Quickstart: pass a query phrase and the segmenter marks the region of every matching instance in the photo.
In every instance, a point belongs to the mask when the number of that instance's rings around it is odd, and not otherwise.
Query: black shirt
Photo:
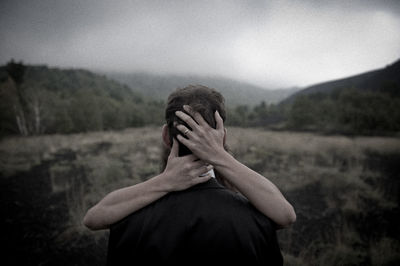
[[[204,183],[197,185],[184,191],[170,193],[151,204],[130,215],[121,221],[111,226],[109,241],[107,261],[107,265],[201,265],[213,265],[217,263],[231,263],[247,265],[282,265],[283,261],[277,240],[274,224],[250,204],[244,197],[221,186],[214,178]]]

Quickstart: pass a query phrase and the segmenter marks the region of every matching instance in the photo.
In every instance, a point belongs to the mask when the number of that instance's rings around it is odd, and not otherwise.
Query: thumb
[[[178,157],[179,153],[179,145],[178,141],[174,138],[173,137],[173,142],[170,153],[169,157]]]

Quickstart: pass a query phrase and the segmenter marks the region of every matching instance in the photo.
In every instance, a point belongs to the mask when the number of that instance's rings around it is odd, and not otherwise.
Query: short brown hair
[[[165,112],[165,118],[167,123],[171,144],[174,137],[176,140],[176,135],[180,133],[176,128],[176,124],[182,124],[191,129],[185,122],[178,118],[175,114],[176,111],[182,111],[186,113],[183,108],[183,105],[188,105],[195,111],[201,114],[204,119],[211,127],[216,128],[215,111],[218,111],[224,122],[226,118],[225,103],[224,97],[214,89],[199,85],[190,85],[186,87],[177,89],[169,95],[167,105]],[[187,147],[180,143],[179,155],[181,156],[192,153]]]

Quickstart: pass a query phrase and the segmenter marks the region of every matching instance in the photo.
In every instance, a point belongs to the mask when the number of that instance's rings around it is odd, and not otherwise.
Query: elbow
[[[289,227],[296,222],[297,217],[293,207],[294,206],[289,205],[285,214],[283,218],[279,224],[278,222],[279,228],[285,228]]]
[[[84,217],[83,222],[83,223],[88,229],[93,230],[97,230],[96,222],[95,224],[91,216],[90,210],[89,210]]]
[[[291,205],[290,207],[290,211],[287,219],[288,221],[288,226],[289,226],[295,223],[297,218],[296,214],[293,207]]]
[[[287,220],[286,227],[288,227],[295,223],[297,218],[295,211],[292,205],[289,204],[288,209],[287,219],[285,220]]]
[[[83,224],[89,229],[94,231],[97,230],[105,229],[108,227],[106,226],[105,226],[96,219],[94,214],[92,213],[96,211],[95,207],[94,207],[90,209],[89,210],[86,214],[83,219]]]

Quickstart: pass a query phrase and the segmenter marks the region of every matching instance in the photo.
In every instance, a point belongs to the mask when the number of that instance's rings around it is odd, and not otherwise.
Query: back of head
[[[182,124],[191,129],[185,122],[178,118],[175,114],[176,111],[181,111],[186,113],[183,108],[183,105],[189,105],[195,111],[201,114],[204,119],[211,127],[216,128],[216,123],[214,114],[217,110],[224,121],[225,121],[226,115],[224,100],[222,95],[214,89],[199,85],[191,85],[184,88],[179,88],[170,94],[165,112],[165,118],[167,123],[171,144],[174,137],[176,140],[176,135],[180,133],[175,126],[178,124]],[[179,155],[182,156],[192,153],[187,147],[180,143],[179,148]]]

